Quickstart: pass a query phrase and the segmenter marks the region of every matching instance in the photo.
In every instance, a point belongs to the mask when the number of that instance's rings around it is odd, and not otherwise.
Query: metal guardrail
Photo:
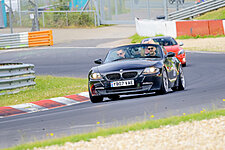
[[[13,48],[28,47],[28,33],[26,32],[24,33],[8,34],[0,35],[0,48],[6,49],[9,48]]]
[[[53,39],[52,30],[46,30],[48,31],[44,31],[28,32],[12,34],[6,34],[0,35],[0,49],[21,48],[24,47],[44,46],[52,46],[53,44]]]
[[[197,15],[205,13],[209,11],[211,11],[225,6],[225,0],[209,0],[204,2],[203,2],[199,4],[193,5],[195,6],[188,7],[184,9],[174,12],[170,13],[168,16],[168,20],[180,20],[196,16]]]
[[[29,47],[42,46],[51,46],[53,45],[53,41],[52,30],[48,30],[46,31],[41,31],[29,32],[28,35],[28,43]]]
[[[36,84],[34,81],[35,77],[35,71],[33,70],[34,66],[33,64],[12,63],[7,63],[9,64],[4,63],[6,64],[0,64],[0,95],[2,95],[8,93],[7,90],[18,90],[25,87],[32,86]]]

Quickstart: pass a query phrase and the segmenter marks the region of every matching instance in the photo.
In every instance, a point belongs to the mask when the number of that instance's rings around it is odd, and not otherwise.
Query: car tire
[[[160,94],[164,94],[168,93],[169,89],[169,84],[168,77],[167,73],[165,69],[163,69],[162,74],[162,82],[161,89],[155,93]]]
[[[93,103],[98,103],[103,101],[103,97],[101,96],[92,96],[91,91],[90,93],[90,89],[89,88],[89,93],[90,101]]]
[[[180,67],[179,70],[179,81],[178,88],[176,89],[180,90],[184,90],[186,86],[186,84],[184,75],[182,67]]]
[[[112,95],[107,97],[111,100],[117,100],[121,97],[118,95]]]
[[[184,63],[183,65],[182,63],[182,67],[186,67],[186,63]]]

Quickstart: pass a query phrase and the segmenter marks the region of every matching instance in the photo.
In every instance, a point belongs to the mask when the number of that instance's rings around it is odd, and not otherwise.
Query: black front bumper
[[[113,88],[110,86],[112,81],[108,81],[104,79],[100,80],[90,80],[89,83],[89,87],[93,87],[94,84],[95,94],[92,94],[92,96],[99,96],[118,95],[123,95],[141,93],[146,93],[148,92],[160,90],[160,89],[162,82],[162,77],[161,73],[157,73],[159,74],[149,75],[141,75],[134,79],[133,78],[135,84],[134,86],[120,87]]]

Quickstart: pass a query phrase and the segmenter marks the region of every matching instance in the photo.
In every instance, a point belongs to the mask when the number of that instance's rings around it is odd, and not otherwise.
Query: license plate
[[[130,86],[134,85],[134,80],[125,80],[123,81],[117,81],[111,82],[111,87],[119,87],[126,86]]]

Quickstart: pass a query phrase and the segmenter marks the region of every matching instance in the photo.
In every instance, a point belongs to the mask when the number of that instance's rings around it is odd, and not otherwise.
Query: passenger
[[[152,46],[147,46],[149,47],[145,48],[144,56],[156,56],[157,52],[156,54],[156,47]]]
[[[146,47],[144,52],[144,56],[156,56],[157,52],[156,54],[156,47],[152,46],[147,46],[149,47]],[[156,41],[150,40],[148,41],[146,41],[142,44],[159,44],[155,42]]]
[[[166,41],[165,41],[163,46],[168,46],[170,44]]]
[[[150,41],[146,41],[142,44],[158,44],[156,43],[152,40],[148,40]]]

